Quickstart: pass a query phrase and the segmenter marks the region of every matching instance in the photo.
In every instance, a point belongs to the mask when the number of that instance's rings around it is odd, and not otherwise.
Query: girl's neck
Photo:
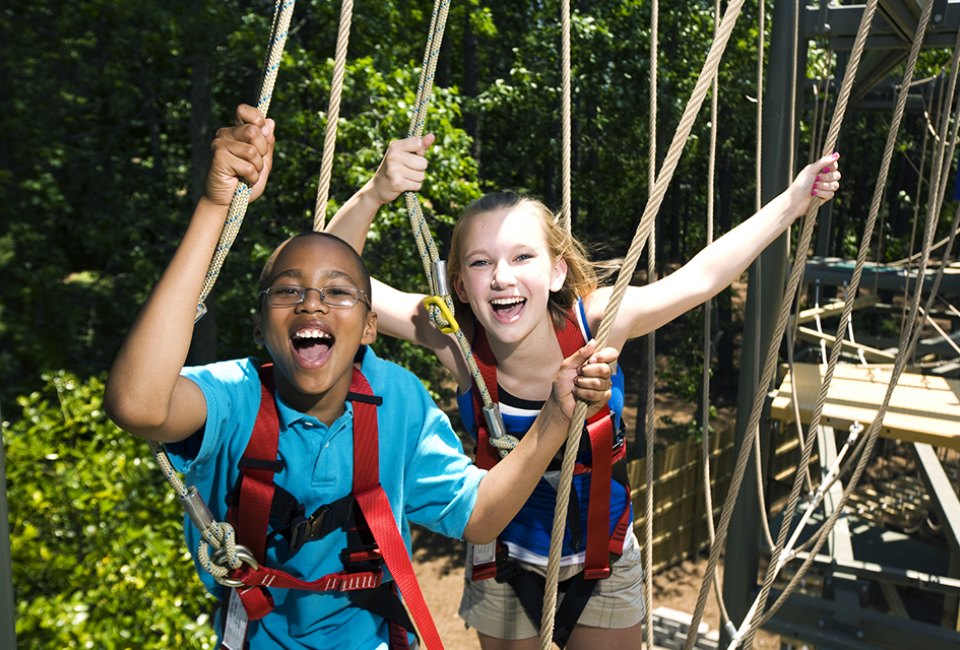
[[[554,373],[562,361],[562,355],[550,317],[543,320],[521,340],[513,342],[503,342],[488,332],[487,335],[491,350],[497,362],[498,381],[510,392],[519,397],[529,399],[545,399],[544,388],[552,385]]]

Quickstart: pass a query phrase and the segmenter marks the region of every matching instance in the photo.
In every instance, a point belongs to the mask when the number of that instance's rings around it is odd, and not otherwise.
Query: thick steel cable
[[[645,404],[644,437],[645,455],[644,550],[643,559],[644,581],[643,585],[644,607],[644,626],[647,647],[652,649],[654,645],[653,618],[653,564],[654,542],[655,439],[656,419],[655,415],[656,337],[655,332],[650,332],[645,338],[647,365],[645,371]],[[655,185],[657,165],[657,142],[659,46],[659,0],[651,0],[650,73],[648,83],[648,103],[649,107],[648,122],[648,190]],[[656,281],[656,234],[655,219],[650,234],[647,265],[647,283]]]
[[[562,185],[562,205],[558,223],[569,233],[572,228],[572,170],[572,111],[571,106],[572,100],[571,77],[571,17],[570,0],[561,0],[561,109],[562,131],[562,167],[561,171]]]
[[[337,131],[343,83],[352,21],[353,0],[343,0],[341,10],[330,96],[328,104],[327,120],[317,194],[314,210],[313,231],[322,232],[325,226],[327,205],[337,138]]]
[[[909,85],[913,78],[917,60],[931,14],[932,3],[928,3],[924,8],[914,37],[901,88],[888,132],[883,156],[855,266],[844,302],[844,307],[836,333],[838,343],[834,345],[823,378],[794,481],[780,528],[776,545],[772,546],[771,558],[757,602],[755,611],[762,612],[779,569],[779,559],[784,547],[801,490],[804,476],[800,469],[808,464],[817,430],[833,375],[842,350],[839,341],[848,327],[867,256],[869,252],[882,201],[885,194],[887,181],[901,122],[905,111]],[[749,647],[755,635],[757,621],[753,620],[744,638],[744,647]],[[797,259],[804,259],[803,249],[797,249]]]
[[[779,311],[778,319],[771,339],[761,379],[755,392],[753,405],[746,428],[745,438],[739,451],[728,494],[722,511],[717,533],[717,540],[711,549],[706,575],[703,581],[685,645],[685,650],[690,650],[695,642],[697,635],[696,631],[702,618],[712,576],[716,569],[721,549],[725,542],[735,503],[753,446],[753,437],[757,434],[766,387],[771,383],[777,363],[778,352],[784,333],[790,310],[798,291],[807,251],[811,243],[816,213],[823,201],[814,196],[803,223],[795,260]],[[824,150],[824,156],[834,150],[853,84],[855,74],[860,62],[871,20],[876,10],[877,0],[868,0],[852,51],[851,60],[845,75]]]
[[[221,268],[238,233],[249,203],[249,185],[241,179],[231,200],[226,219],[202,287],[197,310],[197,320],[206,312],[205,302],[217,279]],[[295,4],[295,0],[276,0],[273,25],[257,106],[263,116],[267,115]]]
[[[611,297],[596,336],[599,348],[604,346],[623,298],[651,229],[654,220],[675,172],[696,118],[708,92],[745,0],[732,0],[725,14],[673,138],[649,197],[644,212],[613,289]],[[563,459],[547,569],[540,642],[542,650],[547,650],[551,642],[557,597],[556,589],[559,575],[559,562],[563,533],[566,521],[571,479],[586,411],[586,403],[577,403],[568,431],[566,447]]]

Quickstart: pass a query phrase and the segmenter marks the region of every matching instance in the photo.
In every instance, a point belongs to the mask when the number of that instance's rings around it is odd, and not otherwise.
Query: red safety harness
[[[418,631],[427,648],[443,648],[440,638],[417,582],[406,546],[399,531],[386,495],[379,482],[378,424],[376,407],[382,403],[382,398],[375,396],[362,373],[354,367],[347,400],[354,402],[354,459],[352,492],[347,499],[322,507],[308,520],[301,518],[294,530],[309,530],[306,535],[300,534],[295,550],[305,541],[316,539],[337,528],[345,528],[353,541],[341,554],[344,570],[310,581],[299,579],[284,571],[264,566],[269,524],[278,489],[274,484],[274,474],[283,469],[283,461],[278,459],[279,420],[275,401],[271,364],[260,368],[261,402],[253,432],[240,464],[241,475],[235,499],[227,515],[236,530],[238,543],[248,547],[259,565],[256,569],[246,564],[230,573],[229,578],[244,584],[236,589],[249,619],[258,620],[274,609],[268,588],[296,589],[319,592],[344,592],[354,604],[386,618],[390,623],[390,648],[408,648],[406,630]],[[384,562],[416,625],[415,630],[393,588],[382,582]],[[324,521],[332,511],[340,521]],[[357,507],[350,507],[350,496]]]
[[[561,586],[567,594],[557,613],[553,640],[564,647],[597,581],[610,576],[610,561],[620,556],[630,521],[630,489],[624,472],[614,478],[614,466],[624,459],[626,454],[625,441],[615,445],[614,419],[609,407],[605,406],[586,421],[583,437],[590,447],[590,462],[575,464],[575,475],[592,473],[588,506],[584,571]],[[522,605],[533,620],[538,623],[542,609],[543,581],[540,576],[522,569],[509,559],[505,545],[498,542],[495,562],[473,566],[473,579],[480,580],[494,577],[500,582],[509,582],[514,588]],[[484,329],[478,323],[473,348],[474,356],[493,403],[499,404],[496,361]],[[487,470],[500,460],[499,452],[489,443],[489,433],[483,413],[478,388],[473,388],[474,421],[477,429],[476,465]],[[564,358],[570,356],[587,343],[571,309],[564,323],[554,329]],[[611,480],[615,478],[624,488],[627,495],[626,503],[613,532],[609,532]],[[571,523],[579,527],[579,517],[570,517]],[[576,505],[576,494],[571,490],[571,503]]]

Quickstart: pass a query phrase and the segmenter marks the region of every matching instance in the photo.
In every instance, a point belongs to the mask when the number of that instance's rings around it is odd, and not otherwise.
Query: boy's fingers
[[[266,120],[257,108],[246,104],[239,104],[235,112],[235,122],[237,125],[248,124],[253,124],[259,127],[264,126]]]

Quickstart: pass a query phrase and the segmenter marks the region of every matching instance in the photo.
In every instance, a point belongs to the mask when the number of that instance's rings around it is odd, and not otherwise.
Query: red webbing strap
[[[492,403],[496,405],[499,401],[496,366],[496,362],[483,327],[477,324],[475,338],[473,344],[474,357],[491,399]],[[478,387],[474,385],[473,390],[474,420],[477,431],[477,444],[475,456],[475,464],[480,468],[490,470],[500,459],[499,452],[489,444],[489,434]]]
[[[235,525],[238,543],[247,547],[260,565],[264,563],[269,519],[274,493],[274,469],[268,467],[241,467],[240,489],[235,510]],[[265,364],[259,368],[261,387],[261,400],[255,424],[243,456],[244,460],[262,461],[268,464],[277,463],[279,428],[278,415],[273,395],[274,385],[272,374],[272,364]],[[273,609],[273,600],[266,588],[257,586],[239,590],[238,594],[250,620],[260,620]]]
[[[354,420],[354,462],[353,493],[388,568],[400,592],[423,642],[428,650],[442,650],[443,646],[415,576],[407,548],[399,531],[386,495],[379,482],[378,429],[376,405],[380,401],[373,394],[367,381],[360,371],[354,368],[348,399],[353,400]]]
[[[604,406],[588,420],[585,426],[591,449],[590,489],[587,518],[587,541],[585,553],[584,577],[589,580],[602,579],[609,576],[610,544],[609,526],[610,512],[610,488],[612,477],[613,422],[608,405]],[[571,309],[567,315],[567,320],[555,329],[564,359],[571,356],[586,343],[581,329]]]
[[[609,416],[586,426],[591,446],[592,469],[590,483],[587,523],[587,541],[585,555],[584,577],[589,580],[606,578],[610,575],[608,542],[609,536],[610,502],[610,488],[612,477],[612,454],[613,432],[612,420]]]

